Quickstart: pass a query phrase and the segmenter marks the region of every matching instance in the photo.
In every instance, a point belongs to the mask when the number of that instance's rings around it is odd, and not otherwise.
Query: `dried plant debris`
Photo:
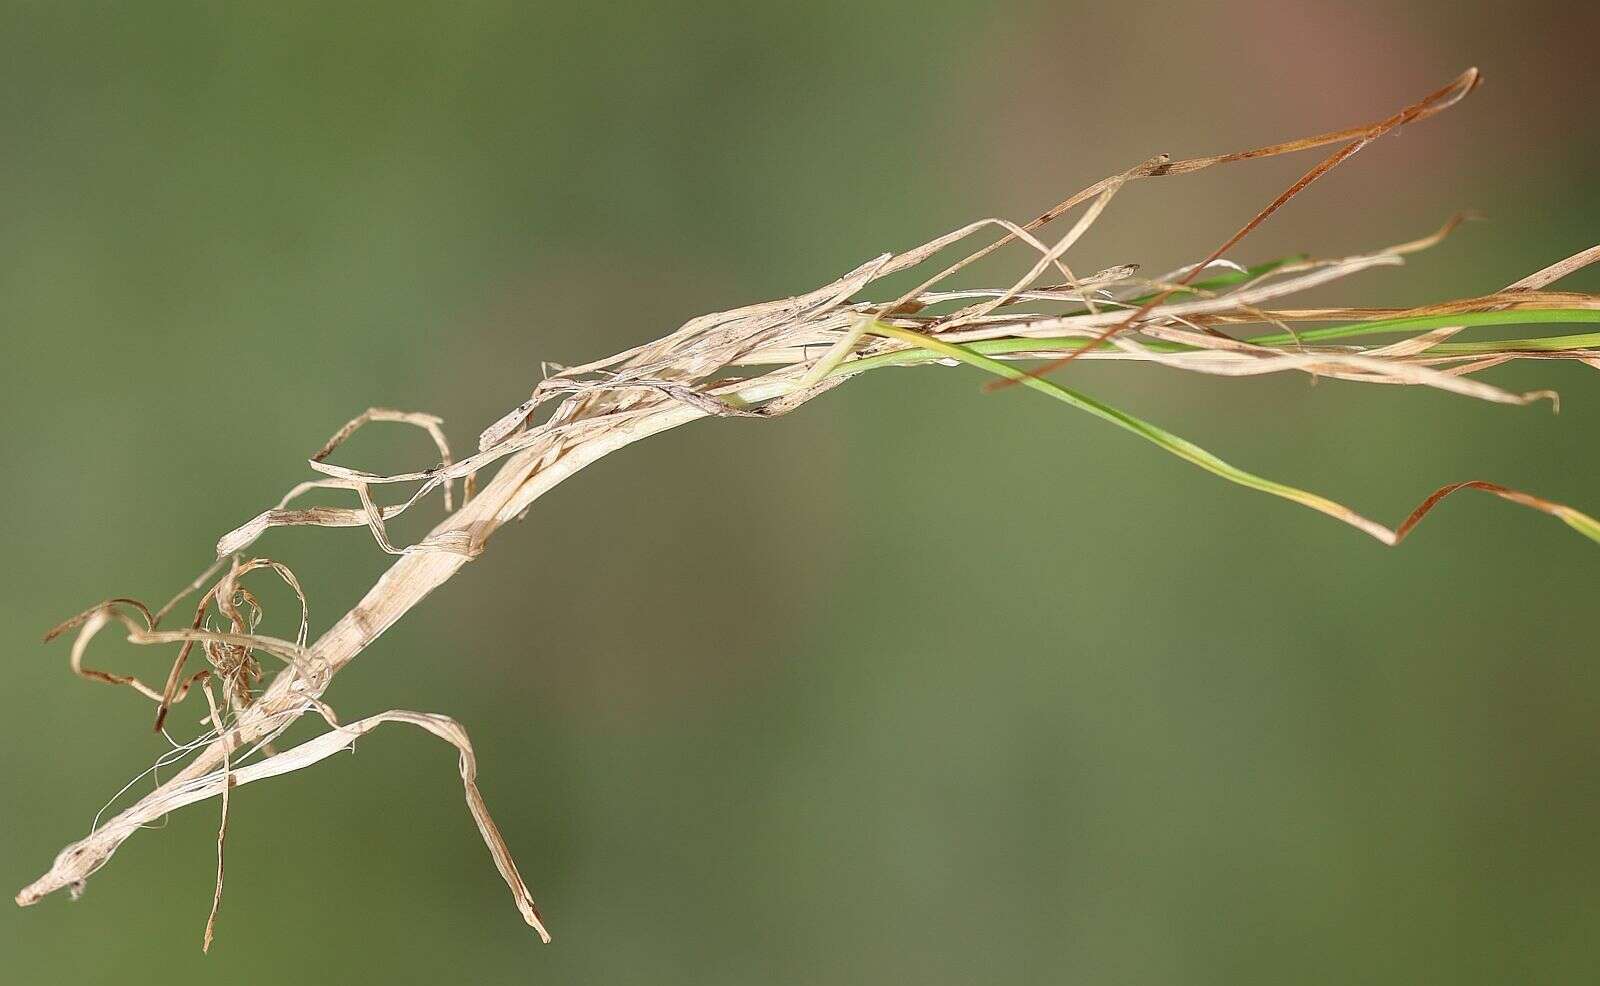
[[[659,340],[577,367],[550,365],[528,398],[482,432],[475,454],[453,460],[437,417],[373,408],[344,425],[308,462],[315,475],[217,543],[217,562],[159,611],[127,597],[105,600],[52,630],[47,639],[73,632],[70,666],[81,677],[126,687],[156,704],[156,729],[165,733],[167,712],[198,684],[211,705],[203,734],[173,746],[149,771],[187,760],[179,771],[61,852],[48,872],[16,896],[23,906],[65,887],[77,892],[126,838],[175,809],[216,795],[223,799],[216,886],[204,941],[209,948],[220,902],[229,793],[235,787],[318,763],[385,721],[417,725],[457,747],[466,803],[524,920],[548,941],[544,924],[478,789],[475,754],[462,727],[444,716],[394,710],[341,726],[322,698],[334,675],[432,590],[476,556],[500,526],[523,515],[540,496],[593,461],[642,438],[704,417],[774,417],[870,370],[938,363],[979,368],[1003,385],[1022,385],[1109,422],[1217,476],[1333,516],[1387,545],[1398,544],[1443,497],[1472,488],[1555,517],[1598,542],[1600,521],[1574,508],[1484,480],[1452,483],[1435,491],[1393,529],[1328,498],[1253,474],[1168,431],[1051,379],[1050,372],[1073,360],[1135,362],[1223,377],[1288,373],[1360,383],[1430,387],[1466,398],[1511,405],[1556,402],[1550,391],[1513,392],[1481,378],[1483,371],[1514,360],[1575,360],[1600,368],[1600,332],[1541,330],[1513,339],[1474,340],[1469,330],[1487,326],[1580,326],[1600,323],[1600,296],[1553,288],[1560,279],[1600,260],[1600,246],[1575,254],[1486,295],[1413,308],[1287,307],[1285,298],[1377,268],[1397,266],[1448,236],[1460,217],[1429,236],[1365,254],[1332,258],[1290,257],[1246,268],[1223,256],[1301,190],[1383,134],[1452,106],[1479,83],[1471,70],[1433,94],[1378,122],[1232,154],[1173,161],[1162,154],[1088,187],[1024,225],[988,218],[900,254],[884,253],[809,293],[696,318]],[[1183,268],[1147,278],[1132,264],[1077,276],[1066,257],[1132,182],[1330,145],[1341,145],[1210,254]],[[295,574],[281,562],[243,554],[274,527],[365,527],[394,562],[358,604],[310,643],[308,603]],[[355,430],[378,421],[421,427],[434,441],[440,460],[422,469],[388,476],[327,462]],[[83,663],[89,642],[110,625],[120,625],[132,643],[178,648],[163,688]],[[292,640],[263,635],[261,600],[246,581],[273,575],[299,598],[299,620]],[[1034,255],[1021,275],[1002,288],[961,286],[952,280],[974,262],[1013,242]],[[865,301],[873,285],[996,229],[1000,235],[896,297]],[[446,517],[416,544],[396,546],[385,524],[423,501],[440,490]],[[280,753],[269,745],[294,721],[315,711],[330,730]],[[294,506],[311,490],[351,495],[348,506]],[[1036,234],[1078,205],[1087,205],[1068,231],[1051,241]],[[184,598],[200,596],[188,624],[170,629],[162,623]],[[285,666],[263,687],[262,654]],[[389,485],[409,491],[394,503],[377,502]]]

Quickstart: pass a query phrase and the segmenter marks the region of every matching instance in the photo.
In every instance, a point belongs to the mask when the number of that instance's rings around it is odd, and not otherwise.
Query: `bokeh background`
[[[931,369],[874,374],[783,420],[707,422],[611,457],[556,493],[342,675],[329,698],[347,719],[395,706],[449,713],[473,731],[489,801],[557,935],[546,948],[520,923],[463,807],[450,749],[396,728],[315,769],[237,792],[218,946],[198,951],[211,890],[216,805],[194,807],[129,842],[76,905],[61,897],[0,919],[0,952],[9,982],[762,982],[1473,983],[1593,981],[1600,972],[1600,676],[1595,657],[1596,548],[1548,518],[1487,498],[1451,500],[1397,551],[1296,507],[1226,485],[1112,429],[1020,391],[985,396],[970,372]],[[5,3],[0,21],[0,295],[5,465],[0,875],[19,888],[163,747],[133,694],[69,678],[66,647],[37,642],[54,621],[113,593],[162,600],[203,566],[213,539],[278,497],[333,427],[374,403],[440,412],[459,448],[529,391],[542,358],[575,363],[662,334],[694,314],[810,289],[861,261],[987,214],[1024,218],[1086,183],[1151,155],[1220,152],[1375,118],[1479,64],[1487,84],[1455,111],[1374,145],[1247,240],[1235,259],[1353,251],[1420,236],[1461,207],[1488,215],[1412,265],[1345,285],[1348,304],[1402,304],[1490,290],[1600,240],[1595,7],[1567,2],[1352,4],[1267,0],[1199,4],[818,2],[752,5],[697,3],[179,4]],[[1269,475],[1322,491],[1392,523],[1439,483],[1481,476],[1600,510],[1600,391],[1592,369],[1551,365],[1496,370],[1499,383],[1561,388],[1562,413],[1305,379],[1218,381],[1147,368],[1078,365],[1071,381]],[[1303,157],[1130,186],[1079,250],[1078,269],[1134,260],[1157,270],[1199,257],[1311,162]],[[318,629],[342,612],[386,563],[364,532],[278,532],[260,546],[302,574]],[[344,461],[394,469],[426,459],[425,440],[397,430],[363,436]],[[159,678],[166,657],[106,639],[98,661]],[[282,633],[294,607],[267,592]]]

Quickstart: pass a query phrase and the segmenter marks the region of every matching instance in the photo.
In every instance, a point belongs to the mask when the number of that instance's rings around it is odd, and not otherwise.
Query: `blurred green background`
[[[1330,520],[1215,480],[1101,424],[1019,390],[988,396],[964,369],[875,373],[780,421],[713,421],[642,444],[565,485],[345,672],[328,697],[346,719],[397,706],[449,713],[473,732],[487,797],[557,936],[546,948],[521,924],[470,823],[446,746],[396,728],[317,768],[237,792],[218,946],[199,954],[214,865],[214,802],[131,839],[75,905],[60,897],[0,920],[0,953],[10,982],[758,982],[1473,983],[1594,981],[1600,972],[1600,671],[1593,660],[1597,550],[1554,520],[1484,497],[1454,499],[1393,552]],[[108,594],[162,600],[203,566],[214,538],[276,499],[335,426],[374,403],[440,412],[458,449],[529,392],[542,359],[576,363],[665,333],[692,315],[814,288],[864,259],[988,214],[1020,218],[1152,153],[1213,153],[1360,122],[1393,110],[1477,63],[1487,84],[1457,110],[1374,145],[1247,240],[1235,259],[1360,250],[1422,235],[1460,207],[1489,215],[1409,266],[1345,285],[1346,304],[1404,304],[1490,290],[1600,240],[1593,5],[1448,3],[952,4],[826,0],[789,6],[697,3],[4,3],[0,31],[0,271],[6,493],[1,875],[13,890],[33,879],[111,794],[163,750],[142,699],[69,677],[65,645],[39,646],[45,627]],[[1494,371],[1497,383],[1561,388],[1561,415],[1417,391],[1295,379],[1223,381],[1146,368],[1077,365],[1068,379],[1238,461],[1394,522],[1437,484],[1484,477],[1600,511],[1600,384],[1583,366],[1529,365]],[[1124,191],[1076,254],[1078,270],[1131,261],[1157,271],[1199,257],[1307,166],[1302,157],[1141,184]],[[316,631],[344,610],[386,563],[363,531],[277,532],[260,545],[302,574]],[[363,437],[342,461],[394,470],[427,459],[425,441],[397,430]],[[159,678],[167,657],[105,639],[97,662]],[[292,600],[268,594],[277,633],[291,633]]]

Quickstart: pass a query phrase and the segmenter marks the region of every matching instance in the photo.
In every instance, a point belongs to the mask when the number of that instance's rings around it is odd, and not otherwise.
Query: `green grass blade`
[[[1031,376],[1011,365],[995,360],[973,349],[874,321],[868,330],[914,345],[944,358],[951,358],[1023,385],[1116,425],[1201,468],[1233,483],[1283,498],[1337,518],[1362,530],[1386,544],[1394,543],[1395,533],[1334,501],[1310,492],[1260,477],[1232,465],[1191,442],[1088,396],[1045,379]]]
[[[1581,308],[1553,308],[1479,312],[1465,312],[1453,314],[1377,319],[1298,331],[1294,336],[1284,333],[1252,337],[1248,342],[1265,346],[1282,346],[1297,342],[1308,343],[1394,332],[1419,332],[1450,326],[1467,326],[1600,323],[1600,310]]]
[[[1424,355],[1465,355],[1498,353],[1512,351],[1549,352],[1600,348],[1600,333],[1582,333],[1557,336],[1470,342],[1453,342],[1438,344],[1424,351]]]
[[[1288,264],[1303,262],[1308,258],[1306,254],[1296,254],[1248,267],[1242,270],[1226,270],[1222,273],[1172,290],[1170,297],[1177,297],[1181,295],[1216,291],[1220,289],[1251,282]],[[1157,297],[1160,292],[1152,292],[1145,295],[1129,299],[1127,303],[1138,305]]]
[[[1429,348],[1419,355],[1461,355],[1494,354],[1519,351],[1532,352],[1556,352],[1587,349],[1600,349],[1600,333],[1576,333],[1567,335],[1461,342],[1442,343]],[[1067,351],[1084,347],[1090,340],[1080,337],[1042,337],[982,340],[963,344],[972,352],[990,356],[1029,352]],[[863,358],[844,364],[833,372],[852,374],[887,366],[907,366],[928,363],[944,357],[926,349],[891,352]],[[1200,352],[1198,347],[1158,340],[1141,339],[1140,345],[1154,352],[1167,353]],[[1564,322],[1571,321],[1570,312],[1584,310],[1564,310],[1568,316],[1547,321]],[[1101,342],[1096,348],[1112,349],[1114,344]],[[1448,324],[1460,324],[1461,316],[1452,316]],[[1486,313],[1496,315],[1531,314],[1526,311],[1518,313]],[[1268,341],[1287,338],[1283,336],[1265,337]],[[1256,344],[1263,344],[1262,338],[1248,340]],[[1503,324],[1516,324],[1516,320],[1506,319]],[[1393,330],[1380,328],[1373,333]]]

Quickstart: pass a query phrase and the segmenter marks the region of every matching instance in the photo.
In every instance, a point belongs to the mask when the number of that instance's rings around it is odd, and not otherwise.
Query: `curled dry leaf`
[[[127,597],[105,600],[52,630],[47,639],[75,631],[70,666],[80,677],[127,686],[166,709],[201,682],[212,705],[209,732],[173,749],[191,757],[178,772],[61,851],[49,870],[16,896],[26,906],[61,888],[79,888],[129,836],[177,808],[217,795],[225,799],[208,946],[220,902],[229,790],[319,762],[386,721],[416,725],[456,746],[466,803],[523,919],[548,941],[545,925],[478,790],[476,756],[460,724],[444,716],[392,711],[340,726],[322,700],[335,674],[476,555],[500,527],[528,511],[537,499],[591,463],[643,438],[708,417],[758,418],[787,413],[831,389],[878,369],[932,364],[972,366],[1111,423],[1220,478],[1325,513],[1387,544],[1398,544],[1441,499],[1469,487],[1553,516],[1598,542],[1600,522],[1574,508],[1483,480],[1440,487],[1397,528],[1388,528],[1331,499],[1251,473],[1168,431],[1043,376],[1073,360],[1140,363],[1221,377],[1290,373],[1349,382],[1429,387],[1469,399],[1521,405],[1554,395],[1506,390],[1475,376],[1508,361],[1561,359],[1600,367],[1600,331],[1461,341],[1461,334],[1477,326],[1600,325],[1600,297],[1550,286],[1600,258],[1600,246],[1557,262],[1494,293],[1417,308],[1279,307],[1281,299],[1377,268],[1398,266],[1451,233],[1459,217],[1428,236],[1362,255],[1328,259],[1299,256],[1243,267],[1222,255],[1307,186],[1384,133],[1450,108],[1478,84],[1477,72],[1469,71],[1428,97],[1374,123],[1235,153],[1178,160],[1160,154],[1077,193],[1028,223],[982,219],[905,252],[879,254],[829,284],[800,295],[701,316],[656,340],[589,363],[547,368],[529,396],[481,432],[477,453],[453,461],[438,417],[374,407],[346,423],[311,459],[312,477],[219,541],[217,562],[157,612]],[[1135,180],[1188,174],[1221,165],[1332,145],[1342,145],[1208,255],[1159,278],[1141,278],[1133,263],[1077,278],[1065,258]],[[281,526],[363,527],[394,562],[361,600],[310,643],[306,596],[293,573],[276,560],[238,558],[261,537]],[[356,430],[380,420],[418,426],[434,439],[440,459],[424,468],[384,475],[327,461]],[[115,622],[134,644],[176,646],[176,658],[163,689],[83,664],[85,651],[98,632]],[[262,634],[260,600],[241,580],[257,572],[276,574],[300,599],[300,620],[292,641]],[[862,296],[883,279],[927,264],[944,251],[997,228],[1001,235],[897,295],[876,302]],[[1030,250],[1032,260],[1004,287],[950,284],[951,278],[1010,243]],[[444,491],[445,517],[416,544],[395,545],[386,525],[437,489]],[[313,711],[325,717],[329,732],[258,760],[292,722]],[[1067,233],[1048,243],[1036,231],[1084,202],[1089,205]],[[163,629],[162,620],[193,592],[201,592],[192,620],[182,629]],[[353,506],[296,506],[314,490],[354,494]],[[256,654],[271,655],[287,665],[263,688]],[[403,500],[379,505],[376,496],[394,485],[415,487]],[[186,661],[198,646],[207,664],[186,677]],[[468,491],[458,504],[450,490],[458,478]],[[493,468],[492,476],[474,493],[474,476]]]

